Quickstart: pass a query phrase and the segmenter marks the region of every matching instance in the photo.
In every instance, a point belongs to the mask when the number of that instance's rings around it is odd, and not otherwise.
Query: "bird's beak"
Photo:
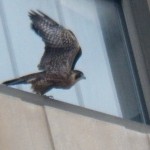
[[[86,79],[86,78],[83,74],[82,79]]]

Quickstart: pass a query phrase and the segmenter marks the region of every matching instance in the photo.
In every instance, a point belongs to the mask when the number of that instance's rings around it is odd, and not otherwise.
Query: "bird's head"
[[[73,84],[82,79],[86,79],[83,73],[83,72],[76,70],[74,70],[71,72],[71,76],[70,76],[73,83]]]

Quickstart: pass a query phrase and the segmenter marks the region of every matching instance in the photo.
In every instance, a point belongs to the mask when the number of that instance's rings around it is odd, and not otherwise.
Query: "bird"
[[[67,89],[71,87],[78,81],[81,79],[85,79],[84,73],[82,71],[76,70],[74,69],[76,63],[80,56],[81,56],[82,52],[80,45],[76,37],[72,31],[64,27],[42,12],[38,10],[36,11],[31,10],[29,13],[29,16],[31,20],[31,27],[42,39],[45,44],[45,50],[43,55],[38,66],[39,71],[41,72],[34,73],[20,77],[10,80],[9,80],[2,83],[8,86],[19,84],[31,84],[33,90],[36,94],[43,95],[53,88],[60,88]]]

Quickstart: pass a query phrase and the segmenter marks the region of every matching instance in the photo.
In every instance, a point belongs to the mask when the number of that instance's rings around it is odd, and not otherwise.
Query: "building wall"
[[[5,150],[17,150],[15,149],[24,150],[86,150],[128,150],[150,150],[150,127],[133,122],[120,119],[112,116],[106,115],[96,112],[61,102],[44,97],[42,97],[24,92],[2,86],[0,86],[0,149]]]
[[[99,150],[146,150],[150,150],[150,127],[130,121],[125,120],[114,117],[75,106],[54,100],[51,100],[45,97],[42,97],[2,86],[0,86],[0,150],[17,150],[15,149],[24,150],[86,150],[92,150],[90,149]],[[144,34],[145,38],[140,38],[142,34],[141,33],[139,37],[139,31],[143,31],[141,27],[143,20],[148,20],[141,17],[134,17],[139,13],[135,13],[139,8],[131,4],[135,3],[137,4],[136,0],[131,1],[127,0],[123,0],[124,4],[123,6],[126,13],[125,15],[133,49],[136,62],[140,76],[144,95],[147,101],[147,105],[150,109],[149,96],[150,98],[149,87],[150,87],[149,80],[149,76],[147,72],[145,58],[149,59],[148,50],[149,45],[145,45],[145,39],[149,39],[147,34]],[[147,0],[148,5],[150,11],[150,0]],[[143,0],[144,4],[146,0]],[[142,47],[143,44],[145,48]]]
[[[83,71],[87,79],[81,81],[70,89],[65,92],[62,90],[53,90],[48,93],[54,95],[58,99],[70,103],[93,109],[102,112],[125,118],[134,119],[140,116],[138,120],[139,121],[147,122],[141,117],[144,114],[143,107],[139,105],[143,99],[137,87],[135,76],[139,73],[134,73],[132,64],[130,59],[128,56],[128,45],[123,31],[124,29],[120,23],[120,18],[118,17],[118,13],[121,15],[118,5],[118,1],[101,0],[89,1],[83,0],[80,2],[64,0],[59,0],[37,1],[33,0],[29,3],[24,0],[16,0],[11,2],[8,0],[0,0],[0,32],[2,36],[0,38],[0,61],[1,72],[0,77],[1,82],[20,76],[38,71],[37,65],[42,55],[43,43],[41,39],[30,29],[30,20],[27,14],[30,9],[37,10],[37,9],[41,10],[50,16],[76,33],[79,40],[84,53],[78,62],[76,68]],[[149,48],[144,46],[149,44],[143,42],[142,52],[139,51],[143,39],[149,39],[146,33],[146,38],[138,37],[138,33],[135,26],[131,28],[131,22],[136,23],[134,17],[139,18],[144,18],[134,14],[145,14],[143,13],[137,13],[136,6],[141,6],[141,4],[147,0],[139,1],[141,0],[121,0],[125,3],[128,3],[129,6],[123,8],[129,10],[131,6],[131,13],[132,19],[130,19],[128,29],[131,36],[132,46],[133,47],[137,65],[141,80],[145,98],[150,109],[150,102],[149,104],[150,95],[149,88],[150,90],[149,77],[147,72],[149,65],[144,62],[149,62],[148,56],[145,52],[149,52]],[[27,85],[21,85],[17,87],[24,90],[30,91],[30,87]],[[143,53],[144,52],[147,60],[142,57]],[[139,4],[134,7],[133,10],[134,3]],[[129,13],[127,13],[127,17],[129,18]],[[19,36],[21,32],[23,36]],[[15,27],[19,24],[18,28]],[[135,31],[136,35],[133,32]]]

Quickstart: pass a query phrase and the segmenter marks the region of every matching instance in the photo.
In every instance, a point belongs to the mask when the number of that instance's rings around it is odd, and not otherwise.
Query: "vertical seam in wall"
[[[42,108],[43,110],[46,123],[49,136],[49,139],[53,150],[55,150],[55,146],[54,141],[52,135],[51,129],[48,119],[47,114],[45,108],[45,106],[42,106]]]
[[[10,34],[7,21],[6,18],[6,17],[3,5],[2,0],[0,0],[0,13],[2,21],[2,24],[3,28],[6,41],[7,45],[7,49],[8,49],[9,56],[11,63],[12,69],[15,76],[19,75],[18,74],[17,62],[16,61],[13,49],[12,46],[13,48],[11,38],[10,39]]]
[[[81,88],[80,83],[77,83],[75,86],[75,88],[76,94],[78,98],[78,102],[79,106],[85,107],[83,96]]]
[[[8,50],[9,57],[11,64],[12,72],[15,77],[17,77],[19,74],[17,63],[14,51],[12,42],[9,29],[7,21],[5,12],[2,0],[0,0],[0,17],[2,21],[2,25],[4,32],[5,39],[7,47],[7,52]],[[21,85],[17,85],[18,88],[21,89],[22,89],[22,86]]]
[[[150,150],[150,135],[147,134],[148,142],[148,146]]]

